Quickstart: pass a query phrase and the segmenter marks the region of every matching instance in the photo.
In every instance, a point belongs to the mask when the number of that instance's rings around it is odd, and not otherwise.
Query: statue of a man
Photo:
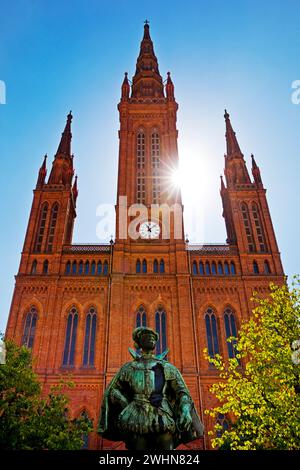
[[[115,441],[124,441],[128,450],[171,450],[175,448],[181,443],[187,443],[203,435],[203,426],[195,409],[191,396],[181,375],[176,367],[163,359],[166,355],[167,351],[156,357],[154,353],[155,346],[158,339],[158,333],[148,327],[137,327],[133,333],[133,338],[136,348],[140,349],[141,353],[128,349],[135,360],[124,364],[106,389],[102,404],[98,431],[104,438]]]

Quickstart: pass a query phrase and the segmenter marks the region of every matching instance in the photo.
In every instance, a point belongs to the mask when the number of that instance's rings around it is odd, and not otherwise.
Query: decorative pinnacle
[[[224,182],[223,177],[224,176],[220,175],[221,185],[221,190],[225,190],[226,189],[225,186]]]
[[[252,167],[254,168],[258,168],[258,167],[256,163],[255,158],[253,154],[251,154],[252,163]]]

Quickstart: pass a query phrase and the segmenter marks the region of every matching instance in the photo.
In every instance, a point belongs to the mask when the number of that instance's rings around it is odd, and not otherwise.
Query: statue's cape
[[[121,375],[124,376],[124,372],[130,373],[130,369],[134,368],[136,362],[140,357],[140,355],[134,351],[135,357],[134,361],[124,364],[119,371],[114,377],[106,389],[103,397],[98,428],[98,433],[102,435],[103,438],[114,441],[122,441],[126,440],[126,436],[122,435],[118,428],[118,417],[122,410],[116,403],[111,404],[110,393]],[[178,428],[174,437],[174,441],[175,447],[182,443],[186,443],[203,436],[204,427],[195,408],[193,401],[186,386],[184,392],[190,398],[191,404],[191,409],[192,423],[188,431],[181,432]],[[178,373],[183,381],[180,373],[177,368],[168,362],[157,357],[157,361],[161,364],[164,370],[165,381],[176,379]],[[173,410],[175,423],[179,414],[178,404],[175,396],[169,394],[167,398]]]
[[[123,440],[123,437],[118,429],[117,423],[119,414],[123,410],[114,403],[113,407],[109,397],[112,389],[115,385],[119,377],[120,373],[125,367],[130,365],[132,363],[126,363],[120,370],[113,378],[106,389],[103,398],[100,411],[100,415],[98,429],[98,433],[102,435],[103,438],[114,441],[118,441]]]

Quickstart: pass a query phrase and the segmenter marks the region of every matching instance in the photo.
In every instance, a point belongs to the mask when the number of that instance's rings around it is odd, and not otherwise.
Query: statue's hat
[[[159,334],[155,331],[152,329],[148,327],[140,326],[141,327],[137,327],[133,332],[132,337],[135,343],[138,345],[140,344],[140,339],[143,334],[148,333],[152,334],[155,338],[156,343],[157,342],[159,338]]]

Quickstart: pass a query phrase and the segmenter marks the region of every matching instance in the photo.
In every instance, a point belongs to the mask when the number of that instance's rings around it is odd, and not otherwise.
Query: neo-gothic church
[[[160,74],[147,21],[132,83],[126,73],[121,89],[121,98],[118,106],[120,119],[118,179],[116,206],[116,235],[111,244],[72,244],[72,238],[78,192],[73,166],[74,158],[71,149],[71,112],[67,117],[67,121],[47,179],[46,156],[39,171],[12,301],[6,334],[10,338],[31,348],[36,359],[36,371],[46,392],[65,374],[71,374],[76,387],[69,391],[71,413],[74,418],[84,412],[97,424],[102,396],[107,385],[120,366],[130,359],[127,347],[132,346],[132,332],[136,325],[148,325],[160,334],[157,354],[169,347],[168,360],[176,365],[182,373],[204,423],[206,432],[204,439],[190,443],[193,447],[210,449],[207,433],[214,425],[210,418],[204,415],[204,410],[214,404],[214,398],[209,391],[210,385],[218,379],[216,372],[203,357],[203,349],[207,348],[211,357],[218,353],[226,357],[234,357],[235,351],[226,339],[238,332],[241,322],[251,315],[253,290],[267,294],[270,281],[281,283],[284,274],[260,170],[252,154],[252,176],[250,176],[228,113],[225,112],[226,137],[225,174],[220,190],[227,233],[226,244],[191,245],[185,240],[183,219],[181,232],[175,236],[174,219],[171,213],[168,239],[162,236],[162,222],[160,214],[154,219],[150,210],[152,204],[182,205],[180,191],[170,191],[166,171],[178,166],[176,115],[178,107],[170,72],[164,82]],[[130,208],[137,203],[145,205],[147,216],[139,222],[138,237],[130,237],[124,229],[121,214],[125,214],[127,228],[134,218]],[[122,444],[104,441],[94,432],[85,444],[92,449],[121,448]],[[226,417],[220,415],[219,420],[226,427]]]

